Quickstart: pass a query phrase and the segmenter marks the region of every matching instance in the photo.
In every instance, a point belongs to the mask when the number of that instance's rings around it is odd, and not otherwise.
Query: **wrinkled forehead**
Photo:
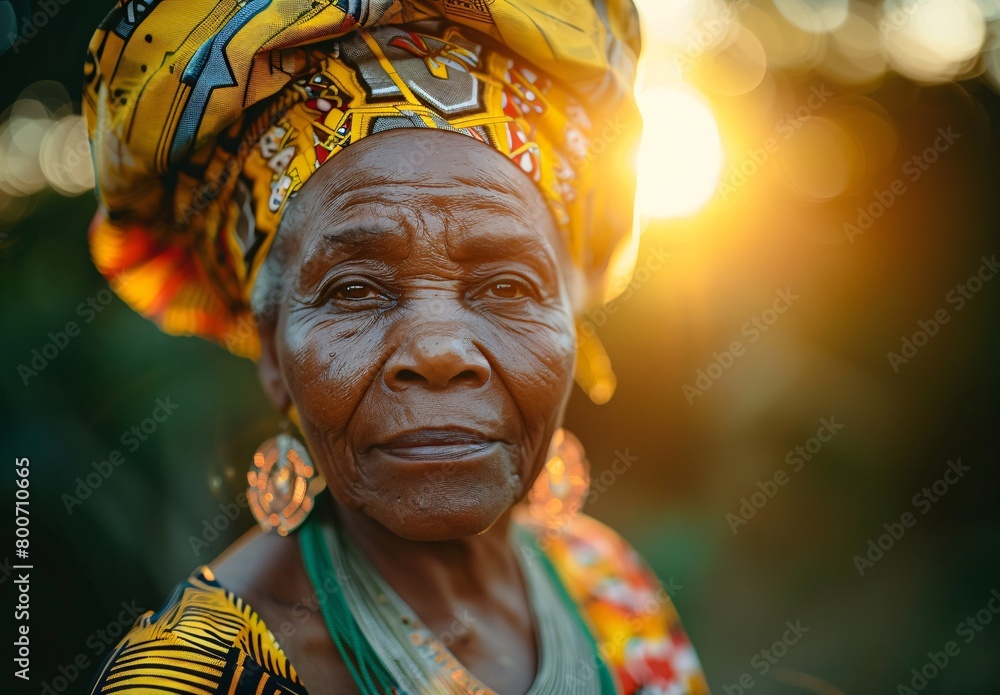
[[[280,235],[298,235],[298,247],[312,236],[361,218],[372,232],[381,229],[387,234],[398,233],[399,227],[433,225],[433,219],[457,221],[449,230],[449,241],[462,241],[483,232],[496,241],[520,248],[534,236],[541,254],[547,251],[561,266],[570,263],[567,246],[538,187],[510,159],[488,146],[463,134],[433,129],[402,129],[382,132],[345,148],[316,172],[290,202]]]

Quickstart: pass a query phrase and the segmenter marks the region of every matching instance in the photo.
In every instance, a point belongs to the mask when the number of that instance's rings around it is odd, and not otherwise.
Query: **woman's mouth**
[[[420,461],[436,461],[466,458],[481,453],[499,442],[481,435],[462,430],[448,429],[422,429],[400,434],[374,447],[384,453],[396,458]]]

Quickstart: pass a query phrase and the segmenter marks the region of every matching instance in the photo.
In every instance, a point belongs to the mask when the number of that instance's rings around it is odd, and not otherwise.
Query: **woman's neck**
[[[334,507],[344,529],[386,580],[420,616],[425,611],[436,613],[440,611],[451,612],[456,604],[478,603],[496,596],[498,591],[508,595],[512,588],[524,589],[516,552],[509,541],[511,510],[507,511],[487,530],[477,535],[442,541],[415,541],[398,536],[361,512],[349,510],[335,502]]]
[[[477,535],[444,541],[423,542],[402,538],[361,512],[350,511],[335,503],[334,508],[344,529],[370,560],[375,568],[409,607],[471,673],[498,693],[526,693],[534,680],[538,665],[538,637],[520,561],[508,535],[512,521],[509,509],[487,530]]]

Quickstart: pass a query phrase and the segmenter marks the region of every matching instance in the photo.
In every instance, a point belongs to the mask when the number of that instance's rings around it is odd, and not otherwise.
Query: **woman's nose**
[[[432,330],[408,337],[387,362],[383,373],[386,385],[392,390],[399,391],[414,386],[438,390],[454,386],[478,388],[483,386],[489,381],[491,370],[489,362],[469,337],[445,330]]]

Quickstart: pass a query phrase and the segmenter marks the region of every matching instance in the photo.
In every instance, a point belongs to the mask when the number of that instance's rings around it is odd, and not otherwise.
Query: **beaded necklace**
[[[388,584],[337,521],[323,525],[315,512],[298,531],[306,571],[313,585],[330,635],[360,691],[365,695],[497,695],[472,675]],[[613,695],[617,690],[592,636],[545,554],[539,549],[534,533],[512,522],[511,542],[516,551],[525,581],[539,643],[538,672],[527,695]],[[593,674],[591,678],[580,678],[581,673]]]

